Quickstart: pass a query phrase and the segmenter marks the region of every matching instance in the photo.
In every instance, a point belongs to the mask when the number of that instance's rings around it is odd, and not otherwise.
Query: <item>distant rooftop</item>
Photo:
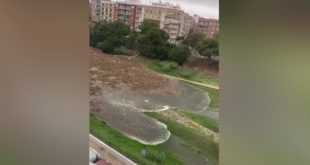
[[[151,4],[152,6],[165,7],[170,8],[181,9],[179,5],[175,4],[175,5],[171,3],[168,2],[164,3],[159,2],[155,2]]]
[[[160,2],[152,2],[151,4],[145,3],[143,3],[139,0],[112,0],[112,1],[120,3],[131,4],[137,5],[150,6],[159,7],[168,8],[175,9],[179,9],[181,10],[180,6],[177,4],[173,4],[168,2],[164,3]],[[104,1],[111,1],[109,0],[101,0]]]

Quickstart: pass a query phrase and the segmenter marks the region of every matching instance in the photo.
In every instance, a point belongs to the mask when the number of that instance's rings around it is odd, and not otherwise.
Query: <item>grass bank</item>
[[[186,127],[183,125],[179,123],[173,121],[168,118],[163,116],[158,113],[154,112],[147,112],[144,114],[146,114],[164,123],[168,126],[168,128],[171,133],[176,135],[183,139],[188,143],[190,148],[191,148],[198,153],[205,155],[214,159],[218,161],[219,155],[219,148],[218,143],[214,142],[211,137],[208,136],[204,134],[198,130]]]
[[[164,61],[156,60],[145,58],[143,58],[143,63],[145,64],[151,69],[157,72],[173,76],[196,82],[208,84],[218,86],[219,82],[217,78],[213,76],[208,76],[200,74],[197,72],[185,70],[179,67],[176,63],[169,61]]]
[[[175,112],[176,111],[183,116],[191,118],[192,120],[210,129],[215,132],[219,132],[219,128],[218,121],[216,121],[216,120],[206,116],[203,116],[190,112],[178,110],[176,108]]]
[[[144,165],[181,165],[182,163],[178,160],[176,156],[164,150],[160,145],[152,146],[145,145],[131,139],[116,131],[110,127],[104,122],[97,119],[94,115],[90,115],[90,133],[92,134],[121,153],[128,157],[130,159],[139,164]],[[141,152],[144,148],[147,152],[147,157],[141,157]]]

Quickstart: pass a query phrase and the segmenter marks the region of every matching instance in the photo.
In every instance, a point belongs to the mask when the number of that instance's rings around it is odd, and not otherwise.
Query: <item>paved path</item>
[[[180,80],[194,84],[202,86],[211,88],[215,89],[219,89],[219,87],[214,85],[204,83],[200,83],[198,82],[185,79],[169,75],[165,74],[161,74],[166,77]]]
[[[94,136],[90,134],[89,135],[89,145],[99,153],[101,157],[102,157],[112,164],[113,165],[138,165],[132,161],[112,148],[108,146],[108,145],[104,143]]]

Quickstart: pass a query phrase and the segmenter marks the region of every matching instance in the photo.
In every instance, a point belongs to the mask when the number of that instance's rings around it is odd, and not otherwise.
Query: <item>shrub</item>
[[[113,53],[116,54],[131,55],[134,53],[130,50],[124,47],[117,47],[119,48],[114,48]]]
[[[161,71],[168,72],[174,70],[176,70],[178,68],[178,64],[174,62],[164,61],[162,61],[158,63],[158,65]]]
[[[182,65],[187,59],[190,54],[190,48],[189,50],[188,46],[184,45],[179,45],[181,46],[172,46],[169,51],[168,54],[169,59],[174,61],[178,63],[180,65]]]
[[[163,163],[166,158],[166,154],[162,151],[155,149],[151,148],[147,148],[146,150],[146,154],[145,158],[153,161],[157,163]]]

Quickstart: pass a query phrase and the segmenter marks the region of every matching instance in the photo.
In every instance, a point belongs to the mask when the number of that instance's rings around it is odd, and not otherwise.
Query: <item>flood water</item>
[[[179,95],[160,94],[155,91],[142,91],[132,90],[124,88],[120,89],[115,89],[106,87],[102,89],[102,94],[99,98],[101,105],[98,112],[94,112],[109,125],[113,128],[126,135],[145,144],[159,144],[169,139],[170,133],[167,129],[166,125],[144,114],[145,111],[158,111],[167,110],[171,107],[176,107],[188,111],[200,113],[207,110],[210,101],[207,93],[201,90],[179,81],[181,87]]]
[[[202,116],[206,116],[216,120],[219,120],[219,108],[212,108],[208,107],[205,111],[199,112],[197,114]]]
[[[150,145],[155,145],[160,144],[168,150],[176,154],[179,159],[186,164],[192,164],[193,162],[197,165],[214,165],[218,164],[218,160],[214,160],[195,152],[187,146],[185,142],[180,138],[174,135],[171,135],[166,125],[144,114],[145,111],[158,111],[169,110],[169,108],[173,107],[196,113],[203,116],[208,116],[215,119],[218,119],[218,109],[213,109],[209,107],[210,100],[208,93],[183,82],[178,82],[181,88],[179,95],[174,95],[160,94],[160,92],[152,91],[130,90],[129,88],[115,89],[106,87],[102,89],[102,94],[98,99],[100,100],[99,111],[93,112],[99,117],[105,121],[109,126],[125,135],[142,143]]]

